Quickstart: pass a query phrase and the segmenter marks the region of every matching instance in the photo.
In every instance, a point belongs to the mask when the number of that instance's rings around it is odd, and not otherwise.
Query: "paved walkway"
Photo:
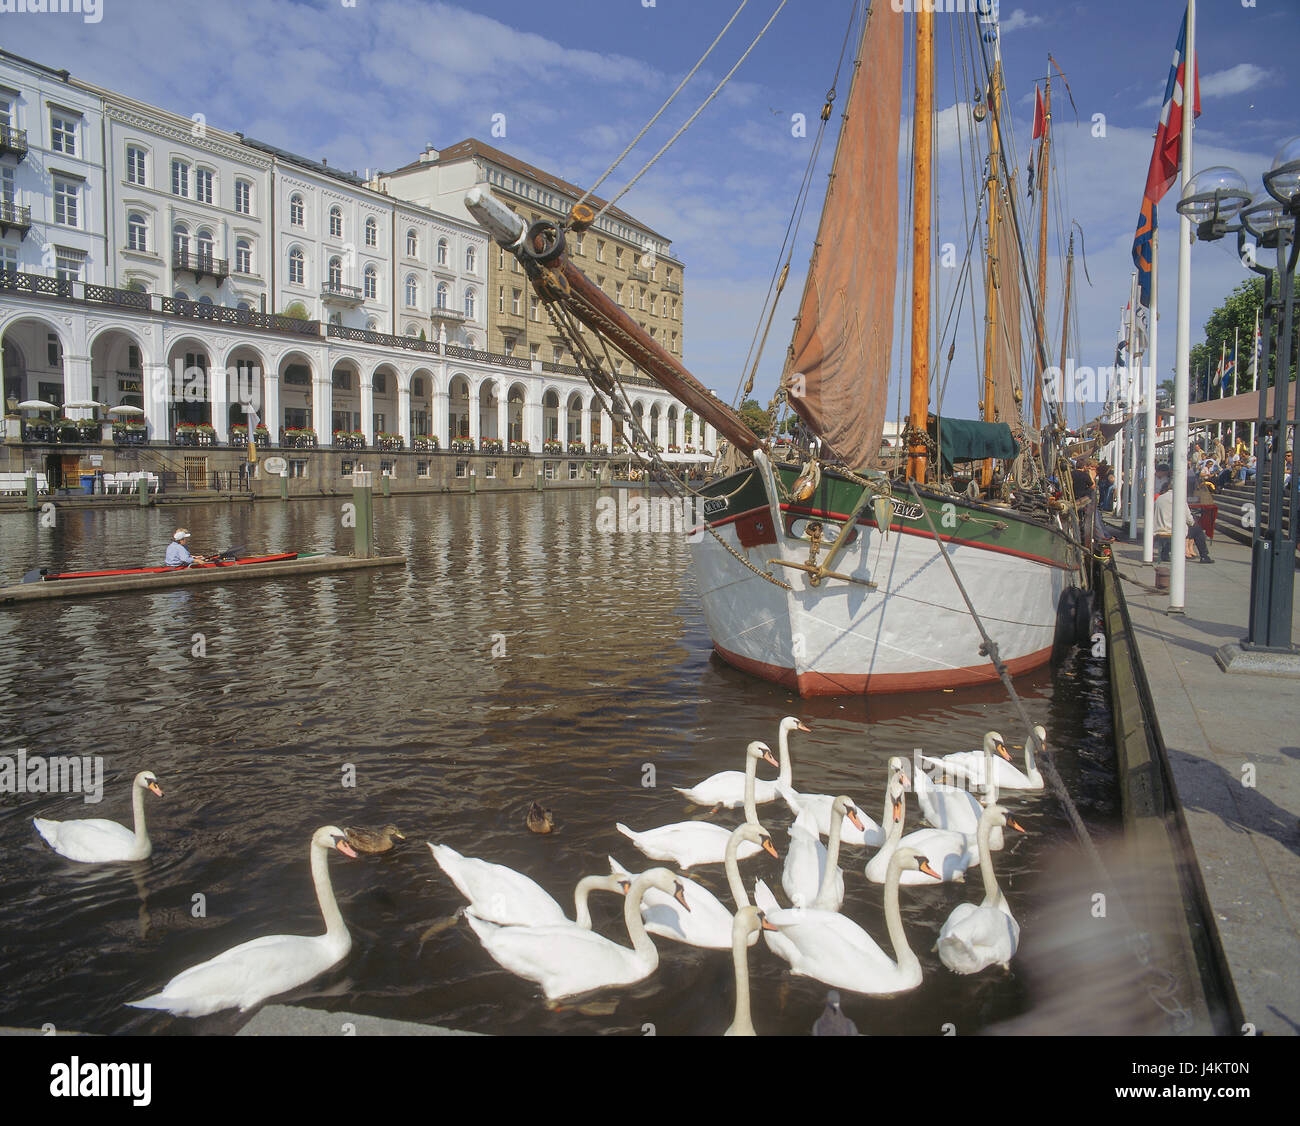
[[[1141,545],[1113,544],[1140,656],[1155,701],[1158,722],[1200,869],[1245,1018],[1263,1035],[1300,1035],[1300,679],[1226,674],[1214,660],[1220,646],[1245,637],[1250,587],[1250,549],[1219,536],[1211,549],[1215,565],[1188,561],[1184,615],[1167,615],[1168,592],[1154,593],[1153,567],[1141,563]],[[1300,602],[1297,598],[1293,640],[1300,641]]]

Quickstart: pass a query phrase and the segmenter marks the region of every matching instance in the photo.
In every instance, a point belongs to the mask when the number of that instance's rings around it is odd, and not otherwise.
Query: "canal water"
[[[309,837],[319,825],[398,825],[408,836],[391,854],[352,860],[333,854],[329,871],[354,944],[343,965],[285,999],[315,1006],[501,1034],[720,1034],[730,1022],[734,991],[731,955],[658,940],[661,968],[644,983],[586,1011],[548,1011],[535,987],[496,966],[464,923],[435,928],[464,902],[433,862],[426,840],[519,869],[569,905],[579,877],[606,871],[609,854],[635,870],[649,865],[613,824],[641,829],[702,815],[671,789],[742,765],[749,739],[776,744],[779,719],[795,713],[814,730],[791,737],[798,789],[851,795],[879,820],[888,757],[976,748],[991,727],[1018,745],[1024,737],[1002,688],[874,699],[800,701],[713,658],[682,538],[597,530],[595,493],[561,492],[376,499],[378,549],[407,556],[407,568],[36,604],[0,611],[0,753],[102,755],[105,793],[97,806],[68,795],[0,795],[0,1025],[53,1026],[97,1033],[229,1033],[249,1018],[230,1012],[193,1020],[124,1007],[187,967],[261,934],[321,932],[307,861]],[[342,500],[62,512],[51,529],[27,513],[0,517],[0,574],[12,582],[33,564],[66,569],[158,563],[176,524],[190,527],[194,550],[348,550]],[[977,876],[968,883],[903,889],[903,920],[926,975],[920,988],[894,999],[845,996],[845,1009],[865,1033],[966,1034],[1032,1014],[1036,996],[1016,966],[961,979],[946,971],[931,946],[955,905],[983,897]],[[1047,727],[1057,766],[1090,829],[1105,834],[1119,823],[1104,662],[1084,652],[1016,683],[1031,713]],[[82,866],[54,855],[34,831],[31,818],[106,817],[130,823],[130,778],[145,767],[156,772],[166,796],[145,798],[154,856],[140,865]],[[1033,949],[1040,872],[1076,847],[1063,811],[1051,796],[1004,796],[1027,832],[996,856],[999,878],[1022,928],[1021,952]],[[761,945],[750,952],[754,1021],[760,1033],[806,1033],[822,1010],[827,987],[798,977]],[[846,910],[888,950],[880,889],[861,876],[869,850],[845,847]],[[593,897],[597,930],[624,943],[620,899]],[[780,863],[765,856],[742,864],[742,878],[780,888]],[[532,800],[554,810],[556,832],[534,836],[523,823]],[[790,818],[774,803],[759,810],[783,855]],[[720,864],[690,872],[729,902]],[[906,827],[921,827],[913,800]]]

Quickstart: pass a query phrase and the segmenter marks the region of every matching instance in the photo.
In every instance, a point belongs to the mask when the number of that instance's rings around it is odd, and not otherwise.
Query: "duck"
[[[861,824],[856,808],[847,796],[837,796],[833,805],[828,846],[822,846],[811,812],[803,809],[790,829],[790,841],[782,877],[782,885],[791,902],[797,906],[811,906],[836,912],[842,907],[845,891],[843,874],[838,865],[840,846],[840,824],[846,820],[860,828]],[[825,896],[820,893],[824,884],[828,890]]]
[[[243,1012],[265,1000],[305,984],[342,962],[351,949],[351,938],[335,899],[329,876],[328,855],[336,850],[351,858],[357,858],[342,829],[325,825],[314,832],[310,844],[310,866],[317,899],[327,929],[321,936],[271,935],[245,942],[176,975],[156,994],[128,1003],[130,1007],[168,1011],[179,1016],[198,1017],[233,1007]]]
[[[933,827],[957,832],[976,838],[984,806],[975,795],[967,790],[944,784],[935,784],[922,770],[916,772],[915,789],[924,819]],[[983,753],[986,759],[985,777],[993,778],[992,785],[985,786],[987,804],[997,803],[998,795],[996,776],[991,765],[994,756],[990,741],[986,739]],[[999,851],[1005,846],[1002,828],[996,828],[990,837],[991,847]]]
[[[923,854],[945,882],[963,882],[967,868],[979,860],[978,846],[975,838],[954,831],[930,828],[917,830],[904,836],[905,810],[905,788],[896,776],[890,781],[889,794],[893,812],[889,820],[890,828],[884,844],[867,863],[864,872],[867,879],[874,883],[885,883],[891,857],[899,847],[911,848]],[[935,881],[922,872],[908,870],[901,873],[900,883],[907,885],[934,885]]]
[[[733,914],[711,891],[695,881],[683,876],[679,880],[686,893],[691,908],[684,911],[675,898],[653,887],[647,890],[642,903],[642,918],[649,933],[688,945],[711,949],[726,950],[732,946]],[[775,859],[779,855],[766,830],[759,826],[743,823],[731,832],[724,860],[727,881],[738,910],[750,905],[739,872],[737,857],[739,847],[744,841],[756,844]],[[608,857],[612,873],[626,879],[631,875],[612,857]],[[758,940],[756,929],[747,936],[751,946]]]
[[[405,840],[405,836],[394,824],[387,824],[379,829],[373,829],[353,827],[343,827],[350,846],[359,854],[377,854],[390,851],[394,846],[394,838]]]
[[[641,901],[647,889],[653,887],[674,897],[689,910],[685,893],[677,877],[665,868],[653,868],[634,877],[624,903],[624,920],[632,944],[629,948],[588,930],[573,926],[513,926],[501,927],[470,914],[467,920],[489,955],[503,968],[540,986],[548,1002],[556,1002],[606,988],[633,984],[646,978],[657,969],[659,958],[657,949],[647,933],[641,919]]]
[[[152,854],[152,843],[148,835],[145,818],[144,795],[146,790],[161,798],[164,794],[154,773],[144,769],[135,775],[132,786],[133,830],[113,821],[100,818],[62,821],[34,818],[33,825],[52,850],[68,859],[83,863],[131,862],[147,859]]]
[[[552,811],[544,808],[534,800],[530,805],[526,814],[526,826],[532,832],[538,834],[548,834],[552,832],[554,827],[554,821]]]
[[[589,892],[596,890],[626,893],[622,881],[603,876],[586,877],[575,887],[575,918],[570,920],[559,903],[530,878],[506,866],[464,856],[449,846],[427,842],[437,864],[470,902],[465,914],[502,927],[555,925],[590,929],[591,919],[588,903]]]
[[[940,879],[925,857],[908,848],[900,848],[892,855],[884,893],[886,923],[895,954],[892,960],[859,925],[841,913],[814,908],[766,909],[756,890],[756,904],[765,911],[766,920],[781,933],[767,935],[769,948],[790,963],[791,973],[808,976],[841,990],[877,995],[897,994],[917,987],[923,978],[920,962],[908,944],[899,907],[899,878],[904,871],[918,870]]]
[[[819,835],[825,837],[829,836],[834,799],[833,795],[800,793],[792,788],[778,790],[792,812],[797,815],[806,808],[815,820]],[[847,816],[841,819],[841,843],[850,845],[876,847],[882,845],[886,835],[885,830],[868,816],[862,814],[860,805],[855,803],[860,823],[855,825]],[[899,772],[906,779],[906,765],[902,757],[892,756],[888,763],[889,777]]]
[[[1017,831],[1024,831],[1008,814],[1005,808],[995,803],[986,808],[979,827],[980,863],[985,892],[982,904],[962,903],[953,910],[941,929],[937,944],[940,959],[949,970],[960,975],[974,974],[994,964],[1007,968],[1018,947],[1020,929],[996,880],[989,841],[993,827],[1007,827]]]
[[[1000,734],[995,731],[986,733],[983,751],[954,752],[939,759],[922,757],[920,762],[941,768],[945,774],[983,788],[988,751],[992,750],[1002,757],[992,759],[995,781],[999,790],[1040,791],[1044,790],[1044,779],[1037,767],[1034,750],[1035,740],[1040,751],[1046,748],[1046,730],[1040,725],[1035,725],[1024,747],[1024,772],[1015,766]]]
[[[716,773],[691,788],[674,787],[674,789],[696,805],[734,809],[744,804],[745,771],[728,770]],[[789,734],[793,731],[810,732],[810,728],[796,717],[787,716],[779,724],[779,750],[778,777],[776,781],[755,779],[755,802],[760,805],[775,800],[778,795],[778,786],[791,786],[792,766],[788,742]]]
[[[744,906],[738,910],[733,920],[731,945],[735,973],[736,993],[733,1020],[723,1036],[756,1036],[757,1032],[752,1024],[747,947],[754,945],[760,931],[766,924],[762,911],[753,906]]]
[[[702,864],[723,862],[732,831],[720,826],[697,821],[675,823],[639,832],[633,830],[621,823],[616,823],[616,829],[631,840],[641,852],[652,859],[672,862],[684,870]],[[759,826],[755,802],[755,775],[757,762],[762,759],[776,765],[767,744],[754,740],[747,748],[744,803],[746,823]],[[761,846],[751,841],[743,841],[737,857],[741,860],[750,858],[762,851]]]

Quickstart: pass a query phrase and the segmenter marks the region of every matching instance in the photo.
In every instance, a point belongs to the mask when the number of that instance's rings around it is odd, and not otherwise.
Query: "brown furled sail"
[[[904,20],[886,0],[873,0],[866,19],[820,226],[782,382],[791,405],[830,450],[851,467],[864,467],[878,458],[885,416],[892,343],[898,248],[898,159]]]
[[[1017,441],[1023,441],[1023,342],[1021,324],[1022,267],[1009,204],[1004,201],[1003,210],[1004,220],[999,225],[997,241],[997,259],[994,277],[997,288],[998,322],[993,379],[996,420],[1009,424]],[[1013,197],[1016,190],[1016,179],[1012,176],[1010,192]]]

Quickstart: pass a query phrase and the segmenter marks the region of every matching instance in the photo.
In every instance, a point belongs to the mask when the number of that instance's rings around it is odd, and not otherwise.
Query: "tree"
[[[1189,364],[1191,401],[1200,401],[1219,397],[1220,389],[1214,385],[1214,377],[1223,356],[1232,359],[1235,339],[1237,350],[1237,364],[1223,391],[1224,395],[1243,393],[1252,390],[1255,322],[1256,312],[1260,310],[1260,329],[1262,337],[1267,329],[1262,310],[1265,280],[1257,275],[1237,286],[1211,315],[1205,324],[1205,341],[1191,349]],[[1260,371],[1260,382],[1273,383],[1273,356],[1270,355],[1269,371]],[[1288,379],[1295,380],[1295,356]]]
[[[295,301],[285,308],[281,315],[285,317],[302,320],[310,320],[309,312],[305,305],[299,301]]]
[[[767,438],[772,431],[773,421],[769,412],[763,409],[757,401],[751,398],[743,401],[740,407],[739,412],[746,425],[760,438]]]

